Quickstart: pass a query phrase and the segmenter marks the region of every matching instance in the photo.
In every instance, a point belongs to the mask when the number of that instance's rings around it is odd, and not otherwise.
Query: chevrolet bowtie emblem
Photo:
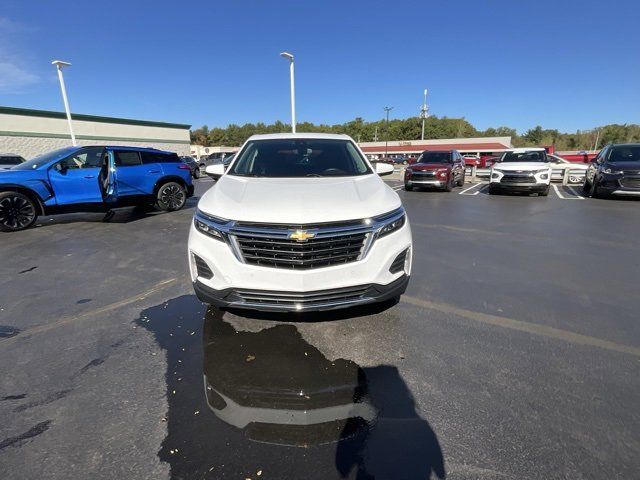
[[[298,241],[299,242],[305,242],[309,239],[315,237],[315,233],[311,233],[304,230],[296,230],[296,231],[290,234],[289,235],[289,239]]]

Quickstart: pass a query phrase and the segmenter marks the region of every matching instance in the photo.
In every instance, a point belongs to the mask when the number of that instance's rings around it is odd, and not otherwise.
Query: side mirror
[[[205,169],[205,173],[209,176],[216,180],[220,178],[225,172],[225,168],[223,164],[219,163],[220,164],[208,165]]]
[[[380,176],[390,175],[394,172],[394,168],[393,164],[389,164],[381,162],[379,162],[375,164],[375,169],[376,173]]]

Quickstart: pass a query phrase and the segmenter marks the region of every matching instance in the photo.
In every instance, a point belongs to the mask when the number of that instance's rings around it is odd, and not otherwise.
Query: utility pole
[[[376,142],[378,141],[378,126],[376,126],[375,129],[374,137],[373,141]]]
[[[427,95],[428,91],[426,88],[424,91],[424,99],[423,104],[420,110],[420,118],[422,119],[421,140],[424,140],[425,128],[425,122],[428,117]]]
[[[385,145],[385,159],[387,156],[388,150],[388,146],[389,126],[389,113],[393,108],[394,107],[390,107],[386,106],[388,107],[384,107],[384,109],[386,113],[386,124]]]

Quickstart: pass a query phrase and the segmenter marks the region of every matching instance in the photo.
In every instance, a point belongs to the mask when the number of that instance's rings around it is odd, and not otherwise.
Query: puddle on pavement
[[[168,433],[158,453],[161,460],[170,463],[173,478],[336,478],[444,478],[444,462],[438,440],[428,423],[416,413],[413,397],[395,366],[384,365],[364,369],[348,359],[329,360],[314,346],[305,341],[293,323],[273,323],[258,319],[242,319],[257,324],[248,330],[237,330],[233,325],[234,314],[203,306],[194,296],[182,296],[142,312],[137,323],[153,332],[167,355],[167,382],[168,412],[156,412],[159,422],[168,421]]]
[[[20,329],[16,328],[16,327],[4,325],[0,325],[0,339],[5,338],[9,338],[14,336],[20,333]]]

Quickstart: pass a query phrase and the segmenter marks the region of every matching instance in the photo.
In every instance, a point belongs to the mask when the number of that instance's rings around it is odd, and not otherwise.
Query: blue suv
[[[0,171],[0,231],[15,231],[27,228],[34,224],[39,215],[78,212],[110,212],[114,208],[127,206],[156,207],[166,211],[178,210],[184,206],[187,198],[193,195],[194,189],[189,166],[183,163],[175,153],[148,148],[101,146],[76,147],[64,148],[47,153],[9,169]]]

